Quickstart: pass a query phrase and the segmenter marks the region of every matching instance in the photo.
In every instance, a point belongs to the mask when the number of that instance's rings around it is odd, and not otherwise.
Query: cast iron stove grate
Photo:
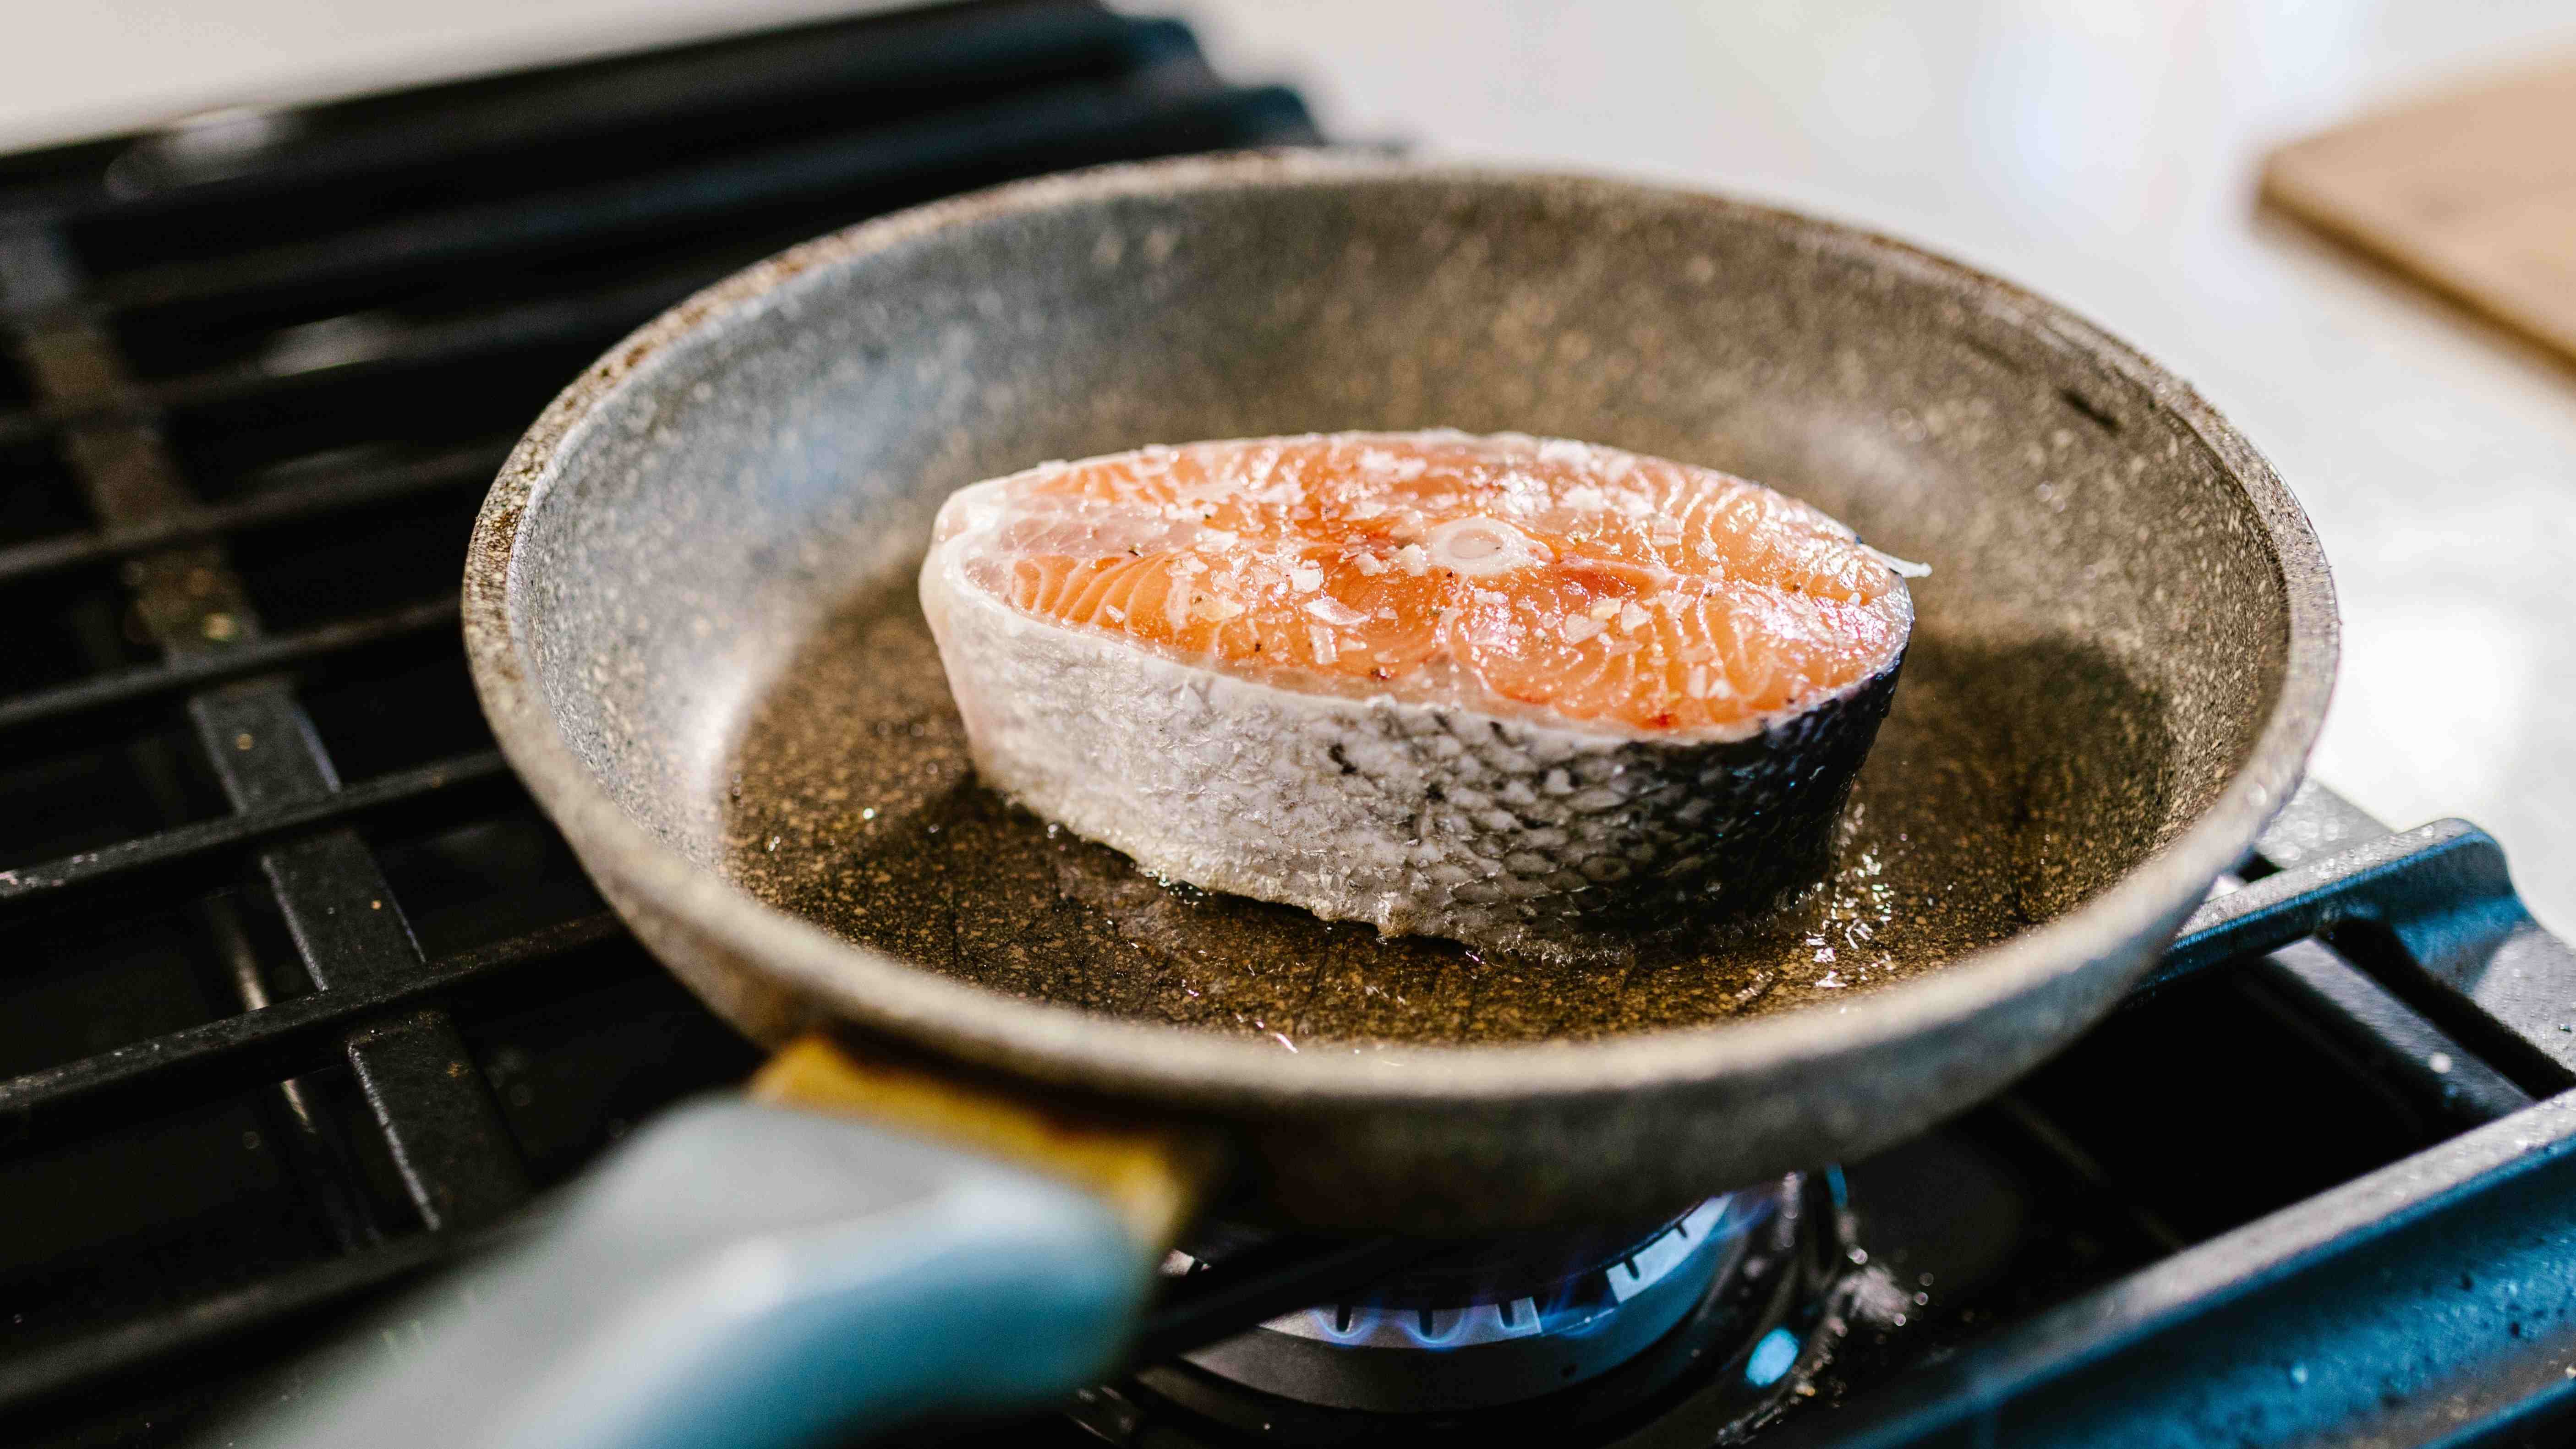
[[[294,1393],[293,1357],[316,1335],[584,1165],[645,1113],[748,1072],[753,1055],[626,939],[490,749],[455,641],[454,581],[470,515],[509,442],[567,376],[669,301],[791,241],[932,196],[1075,164],[1314,138],[1293,94],[1221,84],[1180,26],[1033,0],[943,7],[287,112],[225,114],[166,131],[0,159],[0,826],[0,1436],[24,1444],[171,1444],[226,1402]],[[1766,1442],[1846,1436],[1868,1443],[2050,1426],[2097,1436],[2197,1423],[2254,1443],[2331,1430],[2418,1444],[2545,1415],[2576,1389],[2576,1173],[2571,1080],[2576,969],[2518,908],[2491,842],[2450,825],[2396,836],[2311,790],[2150,993],[2024,1087],[1942,1131],[1850,1169],[1865,1292],[1835,1363]],[[1192,1282],[1149,1325],[1154,1358],[1360,1283],[1406,1257],[1402,1246],[1281,1244]],[[1111,1390],[1086,1417],[1090,1433],[1197,1436]],[[999,1442],[1081,1442],[1087,1430],[1056,1417],[991,1431]]]

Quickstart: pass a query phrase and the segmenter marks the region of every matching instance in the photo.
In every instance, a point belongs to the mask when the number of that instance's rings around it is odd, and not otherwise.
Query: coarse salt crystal
[[[1369,616],[1327,595],[1310,601],[1304,605],[1304,612],[1329,624],[1346,627],[1367,622]]]
[[[1605,598],[1594,602],[1586,611],[1589,618],[1598,621],[1607,621],[1620,613],[1621,601]]]
[[[1104,613],[1114,623],[1124,623],[1127,617],[1124,610],[1114,605],[1104,605]]]
[[[1328,665],[1334,663],[1338,656],[1338,649],[1331,630],[1321,625],[1310,626],[1310,641],[1318,663]]]
[[[1311,592],[1321,587],[1323,580],[1323,571],[1313,564],[1300,563],[1291,569],[1289,577],[1294,588],[1301,592]]]
[[[1387,569],[1385,562],[1370,554],[1363,553],[1355,556],[1352,560],[1354,568],[1364,576],[1374,577],[1385,573]]]
[[[1623,604],[1618,611],[1618,626],[1623,631],[1632,631],[1648,622],[1650,618],[1649,614],[1634,602],[1630,601]]]
[[[1562,633],[1567,642],[1579,644],[1605,631],[1606,625],[1596,618],[1578,616],[1566,620],[1562,626]]]
[[[1427,551],[1419,542],[1406,545],[1396,553],[1396,561],[1408,575],[1419,577],[1427,571],[1429,560]]]

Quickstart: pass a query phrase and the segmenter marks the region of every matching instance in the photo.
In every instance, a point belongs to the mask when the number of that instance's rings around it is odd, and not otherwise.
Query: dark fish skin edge
[[[1581,848],[1597,855],[1603,844],[1615,843],[1650,861],[1636,874],[1565,890],[1566,867],[1580,861],[1532,845],[1531,835],[1570,823],[1546,801],[1516,809],[1518,829],[1486,830],[1468,849],[1503,864],[1506,874],[1556,883],[1521,899],[1494,899],[1475,914],[1417,928],[1477,947],[1572,961],[1615,959],[1657,939],[1717,926],[1772,909],[1818,882],[1832,865],[1838,822],[1894,696],[1906,653],[1902,648],[1885,668],[1847,692],[1741,741],[1687,746],[1642,742],[1621,748],[1625,786],[1647,786],[1609,813],[1619,820],[1613,843],[1594,838]],[[1507,724],[1496,731],[1503,750],[1518,745]],[[1464,722],[1452,716],[1442,722],[1454,730]]]
[[[1905,656],[1901,649],[1886,669],[1853,691],[1757,736],[1719,748],[1701,775],[1701,793],[1721,801],[1717,814],[1726,823],[1711,834],[1709,867],[1671,877],[1671,894],[1650,906],[1646,925],[1685,926],[1767,910],[1819,881],[1832,866],[1838,822],[1893,699]]]

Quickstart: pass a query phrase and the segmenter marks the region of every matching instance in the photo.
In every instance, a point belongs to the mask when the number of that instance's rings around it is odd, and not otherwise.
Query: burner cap
[[[1755,1190],[1712,1198],[1605,1255],[1598,1235],[1557,1240],[1554,1253],[1534,1239],[1517,1239],[1448,1253],[1367,1298],[1303,1309],[1186,1356],[1192,1364],[1240,1385],[1305,1403],[1376,1412],[1448,1411],[1514,1402],[1578,1384],[1612,1369],[1655,1342],[1685,1317],[1742,1256],[1749,1230],[1777,1210],[1777,1193]],[[1169,1270],[1187,1272],[1196,1260],[1176,1253]]]

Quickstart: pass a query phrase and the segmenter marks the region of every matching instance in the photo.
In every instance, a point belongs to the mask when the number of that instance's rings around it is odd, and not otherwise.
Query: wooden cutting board
[[[2264,198],[2576,360],[2576,56],[2566,56],[2468,89],[2384,111],[2285,146],[2268,157],[2262,184]]]

